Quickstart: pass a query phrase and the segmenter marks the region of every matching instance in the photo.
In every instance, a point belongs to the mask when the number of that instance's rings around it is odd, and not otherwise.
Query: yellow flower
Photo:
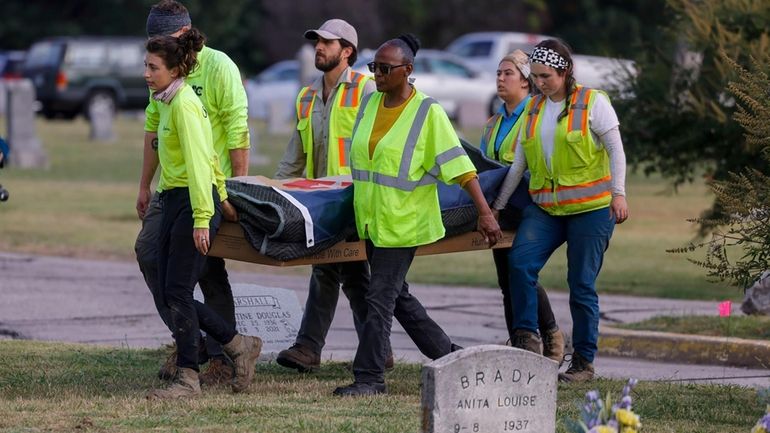
[[[751,430],[751,433],[768,433],[766,429],[762,426],[758,424]]]
[[[611,427],[607,426],[597,426],[596,428],[596,432],[599,433],[617,433],[617,430]]]
[[[619,423],[621,427],[630,427],[637,430],[641,425],[639,416],[635,414],[631,411],[626,409],[618,409],[615,414],[616,418]],[[625,429],[621,430],[626,433]],[[627,433],[632,433],[631,431]]]

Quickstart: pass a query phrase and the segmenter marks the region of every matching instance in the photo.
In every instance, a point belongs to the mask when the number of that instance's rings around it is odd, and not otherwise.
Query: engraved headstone
[[[8,161],[10,165],[22,168],[48,168],[48,158],[36,133],[35,126],[35,89],[30,79],[7,80],[5,86],[7,98],[6,110],[7,126],[8,130],[6,139],[11,149],[11,155]]]
[[[115,108],[114,101],[108,96],[102,96],[98,95],[88,106],[88,115],[90,122],[90,134],[89,138],[94,141],[100,141],[105,142],[114,141],[116,137],[114,131],[113,124],[115,112]]]
[[[232,285],[232,290],[235,308],[236,326],[239,333],[246,335],[259,336],[263,341],[262,356],[269,356],[289,347],[294,343],[298,332],[302,315],[302,311],[295,292],[287,289],[259,286],[260,285],[239,283]],[[202,301],[202,296],[199,290],[195,290],[195,298]]]
[[[536,354],[516,348],[494,345],[481,345],[452,353],[424,366],[422,372],[422,432],[427,433],[504,433],[511,432],[554,433],[556,426],[556,408],[558,367],[556,362]]]

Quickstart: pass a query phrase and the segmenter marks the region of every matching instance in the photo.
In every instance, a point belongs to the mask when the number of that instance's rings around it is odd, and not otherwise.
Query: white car
[[[509,53],[518,49],[530,54],[536,44],[552,37],[545,35],[508,32],[480,32],[462,35],[447,46],[447,51],[461,57],[473,66],[487,73],[495,73],[500,60]],[[620,90],[622,96],[630,96],[623,90],[628,88],[628,79],[636,74],[634,62],[630,60],[604,57],[573,54],[575,77],[577,82],[588,87],[606,90]]]
[[[293,112],[296,95],[300,89],[299,80],[299,62],[295,60],[284,60],[273,64],[258,75],[245,81],[245,86],[248,98],[249,116],[253,118],[267,119],[272,106],[278,108],[279,112],[290,118]]]
[[[415,58],[414,70],[411,76],[414,80],[415,87],[427,95],[434,98],[444,109],[450,118],[454,119],[458,117],[461,104],[471,102],[480,107],[484,110],[483,116],[489,115],[497,104],[498,99],[496,92],[495,76],[481,72],[466,63],[463,59],[444,51],[428,49],[421,49]],[[374,50],[364,50],[359,55],[359,59],[354,66],[355,71],[371,75],[366,65],[373,60]]]

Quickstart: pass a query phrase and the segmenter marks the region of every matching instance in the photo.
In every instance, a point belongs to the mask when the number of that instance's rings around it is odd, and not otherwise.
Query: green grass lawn
[[[118,139],[112,143],[97,143],[88,141],[88,126],[81,118],[73,122],[38,120],[37,129],[51,162],[50,170],[31,170],[7,169],[0,171],[0,181],[11,193],[10,201],[0,204],[0,251],[25,252],[79,257],[133,260],[133,242],[140,226],[134,209],[141,164],[143,123],[135,117],[120,117],[115,124]],[[686,261],[685,256],[668,254],[665,249],[685,245],[695,234],[695,227],[684,220],[697,215],[710,204],[711,197],[703,183],[683,186],[677,195],[665,194],[668,185],[662,179],[631,175],[627,186],[631,218],[616,228],[598,283],[599,292],[696,299],[738,298],[741,292],[724,284],[714,284],[707,281],[702,270]],[[416,258],[408,279],[414,282],[485,286],[492,287],[497,283],[490,252],[481,251]],[[274,136],[264,133],[264,125],[253,123],[258,135],[260,152],[270,158],[268,165],[252,167],[251,174],[272,175],[288,140],[288,136]],[[541,280],[548,289],[566,290],[566,259],[563,247],[555,254],[542,273]],[[283,269],[246,264],[232,264],[230,269],[307,275],[308,267]],[[472,130],[464,134],[472,141],[476,140],[480,131]],[[0,131],[6,129],[0,120]]]
[[[111,432],[269,432],[273,433],[364,432],[419,432],[420,409],[419,366],[414,364],[398,364],[386,377],[390,392],[387,396],[356,399],[332,397],[330,392],[337,386],[349,383],[351,376],[342,363],[325,363],[318,373],[301,375],[271,363],[258,365],[256,380],[247,394],[232,395],[227,387],[204,390],[204,396],[185,402],[149,402],[143,398],[147,391],[162,384],[153,374],[166,355],[160,350],[138,350],[67,344],[0,340],[0,432],[63,432],[86,431]],[[715,433],[748,432],[765,410],[764,404],[751,389],[730,386],[688,385],[642,382],[633,390],[634,409],[641,417],[644,433]],[[576,418],[585,392],[597,388],[603,396],[608,392],[618,395],[623,386],[623,381],[598,380],[587,385],[560,385],[558,392],[557,432],[565,432],[564,420]]]
[[[711,336],[743,338],[747,339],[770,340],[770,317],[764,316],[734,316],[728,317],[706,316],[659,316],[640,322],[618,325],[622,328],[637,330],[645,330]]]

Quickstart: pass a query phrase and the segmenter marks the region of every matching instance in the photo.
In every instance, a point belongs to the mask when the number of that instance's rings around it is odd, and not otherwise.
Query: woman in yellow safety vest
[[[225,353],[234,361],[236,374],[232,386],[234,392],[245,391],[253,377],[255,363],[260,353],[262,344],[260,338],[239,335],[235,328],[207,306],[193,299],[193,289],[202,272],[210,246],[221,222],[223,209],[232,215],[234,211],[227,201],[224,179],[213,144],[211,128],[206,110],[192,88],[185,82],[185,78],[197,65],[197,53],[202,49],[205,39],[199,31],[193,28],[177,38],[170,36],[157,36],[147,40],[144,76],[156,102],[159,116],[157,149],[161,170],[158,187],[162,218],[158,241],[158,277],[162,295],[171,313],[177,350],[178,375],[169,387],[152,391],[147,395],[147,399],[172,399],[193,397],[201,393],[198,374],[198,351],[200,329],[224,344]]]
[[[481,138],[480,149],[485,156],[509,166],[513,160],[516,141],[524,118],[523,112],[530,99],[530,94],[535,88],[530,76],[530,65],[528,55],[520,50],[515,50],[500,61],[496,75],[497,94],[503,102],[498,111],[488,120]],[[564,337],[558,326],[547,295],[543,287],[538,282],[537,286],[538,306],[538,327],[542,341],[543,355],[562,364],[564,352]],[[512,342],[514,331],[512,326],[513,316],[509,282],[508,263],[509,248],[493,249],[493,256],[500,288],[502,292],[506,325]],[[521,214],[519,210],[507,209],[501,212],[501,227],[515,228],[521,220]]]
[[[357,230],[360,238],[366,240],[367,256],[371,269],[371,280],[366,296],[368,311],[353,364],[354,384],[335,389],[334,395],[355,396],[385,393],[384,368],[396,300],[404,306],[398,318],[403,325],[405,320],[419,325],[403,327],[419,330],[421,336],[409,336],[433,342],[432,358],[436,359],[458,349],[440,327],[427,314],[420,302],[409,293],[405,278],[418,246],[435,242],[444,236],[436,182],[459,183],[471,196],[479,212],[478,229],[492,246],[501,238],[500,229],[481,191],[474,166],[460,145],[459,140],[445,112],[435,101],[413,87],[408,81],[420,43],[412,34],[386,41],[377,51],[373,61],[367,65],[374,74],[377,90],[363,99],[354,127],[351,151],[351,172],[354,183],[354,206]]]
[[[539,353],[537,279],[540,271],[556,248],[567,242],[568,280],[570,291],[570,308],[573,321],[572,339],[574,350],[570,367],[558,377],[563,381],[587,381],[594,377],[593,361],[597,350],[599,315],[599,306],[595,283],[615,225],[627,220],[628,209],[625,197],[625,159],[617,117],[605,92],[577,85],[573,75],[573,62],[568,47],[561,41],[547,40],[537,44],[530,57],[532,78],[542,95],[533,96],[527,105],[512,164],[493,208],[502,209],[521,180],[524,170],[530,170],[529,193],[534,203],[526,208],[509,256],[509,268],[514,310],[514,346]]]

